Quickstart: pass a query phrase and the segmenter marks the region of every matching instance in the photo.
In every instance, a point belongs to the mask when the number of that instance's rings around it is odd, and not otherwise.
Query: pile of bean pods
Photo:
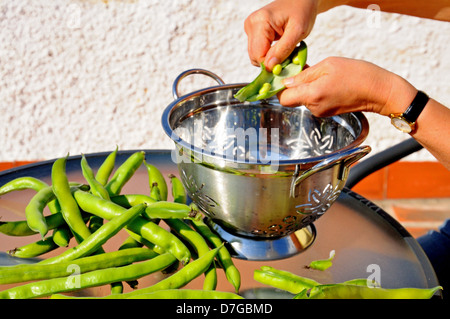
[[[254,271],[254,280],[289,293],[293,294],[293,299],[430,299],[440,290],[442,290],[442,286],[438,286],[429,288],[416,288],[412,287],[400,288],[382,288],[380,284],[372,280],[364,278],[358,278],[340,283],[332,284],[322,284],[310,278],[299,276],[288,271],[282,270],[269,266],[262,266],[261,268]],[[327,269],[329,265],[328,260],[319,260],[314,262],[319,265],[318,270],[323,270],[322,263]]]
[[[95,175],[84,154],[79,161],[86,184],[69,181],[66,168],[67,157],[56,159],[52,165],[51,184],[30,176],[20,177],[0,186],[0,196],[13,191],[28,189],[36,191],[26,207],[25,221],[0,221],[0,233],[12,236],[27,236],[40,234],[41,240],[7,251],[10,255],[21,258],[37,257],[37,263],[25,263],[12,266],[0,266],[0,285],[17,284],[13,287],[0,291],[0,299],[56,298],[68,298],[67,293],[93,287],[110,286],[110,294],[101,298],[243,298],[238,295],[241,282],[240,273],[233,263],[231,256],[221,239],[213,233],[194,204],[187,204],[185,191],[181,182],[176,176],[170,175],[173,201],[168,201],[168,186],[163,175],[157,167],[146,161],[144,151],[133,152],[114,172],[117,152],[117,148],[106,157]],[[148,173],[150,194],[121,194],[122,189],[141,165],[145,165]],[[129,235],[116,251],[105,252],[102,246],[123,229]],[[221,267],[236,293],[217,291],[217,270]],[[137,287],[138,279],[158,272],[164,272],[167,276],[156,284],[146,287]],[[179,289],[204,274],[203,290]],[[45,254],[56,249],[63,251],[52,257],[45,258]],[[132,287],[131,292],[124,292],[124,282]],[[43,213],[47,206],[50,213]],[[163,227],[161,220],[169,227]]]
[[[37,191],[25,208],[25,221],[0,221],[0,233],[12,236],[29,236],[39,234],[42,239],[7,251],[13,256],[21,258],[39,257],[35,263],[25,263],[12,266],[0,266],[0,285],[15,284],[15,287],[0,290],[0,299],[24,299],[50,297],[54,299],[82,298],[129,299],[243,299],[239,294],[241,277],[222,239],[215,234],[204,221],[203,216],[194,204],[188,205],[185,190],[179,179],[173,175],[168,176],[171,182],[172,201],[168,201],[168,186],[163,175],[157,167],[147,162],[143,151],[133,153],[114,172],[117,147],[106,158],[95,174],[83,154],[80,163],[86,184],[68,181],[66,170],[67,157],[58,159],[52,164],[51,185],[33,177],[20,177],[0,186],[0,196],[10,192],[30,189]],[[291,293],[294,299],[424,299],[433,297],[443,287],[386,289],[375,283],[363,278],[335,284],[322,284],[314,280],[269,266],[254,270],[254,281]],[[146,165],[150,190],[150,194],[123,194],[122,189],[141,165]],[[88,288],[110,286],[110,293],[99,297],[74,296],[69,293]],[[125,230],[128,236],[116,251],[104,252],[103,245],[121,230]],[[235,292],[217,291],[217,272],[221,267]],[[331,251],[330,258],[311,262],[307,268],[324,271],[331,267],[335,252]],[[138,287],[138,280],[158,272],[164,273],[165,278],[147,287]],[[188,283],[203,275],[203,289],[184,289]],[[62,251],[55,256],[45,258],[45,254],[57,249]],[[132,286],[131,292],[124,291],[124,284]],[[50,213],[44,214],[46,206]],[[165,223],[167,227],[162,227],[161,220]]]

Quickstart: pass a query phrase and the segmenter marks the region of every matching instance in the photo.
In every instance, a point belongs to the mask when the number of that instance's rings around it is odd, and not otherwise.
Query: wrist
[[[389,87],[386,91],[388,93],[385,97],[384,103],[378,113],[385,116],[390,116],[391,114],[402,113],[408,108],[415,97],[417,93],[417,89],[412,85],[404,79],[398,76],[394,75],[390,82],[389,80],[387,83]]]

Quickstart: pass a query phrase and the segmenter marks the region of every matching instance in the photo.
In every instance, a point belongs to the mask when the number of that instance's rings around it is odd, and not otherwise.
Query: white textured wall
[[[179,73],[189,68],[205,68],[217,73],[228,83],[249,81],[260,71],[248,61],[246,37],[243,28],[243,21],[251,12],[268,2],[259,0],[234,1],[230,0],[110,1],[80,1],[2,0],[0,6],[0,161],[49,159],[71,154],[111,151],[119,144],[120,149],[172,148],[172,142],[164,135],[160,122],[162,111],[173,100],[171,92],[172,82]],[[313,64],[330,55],[335,55],[366,59],[399,74],[446,105],[450,105],[450,23],[439,22],[392,14],[375,15],[370,11],[342,7],[323,14],[318,18],[315,29],[307,40],[309,47],[309,64]],[[367,113],[372,127],[367,143],[377,152],[408,137],[391,127],[387,118]],[[187,78],[182,89],[186,92],[212,85],[212,81],[196,76]],[[407,160],[435,160],[427,151],[420,151]]]

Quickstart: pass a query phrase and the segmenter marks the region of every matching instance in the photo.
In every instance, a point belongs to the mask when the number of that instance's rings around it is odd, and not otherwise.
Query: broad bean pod
[[[205,272],[213,261],[218,251],[221,247],[210,250],[207,254],[206,254],[183,267],[178,271],[166,278],[151,286],[134,290],[130,292],[121,294],[104,296],[102,297],[74,297],[57,294],[52,296],[52,298],[77,299],[129,299],[140,295],[162,290],[175,289],[181,288]]]
[[[127,249],[132,248],[138,248],[143,246],[142,244],[133,238],[134,237],[129,236],[124,240],[119,248],[119,250]]]
[[[150,190],[150,196],[157,201],[161,201],[162,199],[161,193],[157,183],[155,182],[151,185]]]
[[[37,178],[30,176],[24,176],[13,179],[0,187],[0,196],[14,191],[19,191],[29,189],[33,190],[38,192],[45,188],[50,187],[47,183]],[[59,204],[55,198],[47,203],[47,205],[52,213],[56,213],[60,211]],[[41,229],[41,236],[43,232],[45,235],[46,225],[46,221],[40,221],[41,216],[37,216],[37,218],[33,218],[33,220],[38,222],[37,229]],[[58,239],[64,234],[64,230],[61,230],[62,234],[58,234],[60,230],[56,229],[53,237],[58,243]],[[0,232],[6,233],[1,229],[8,227],[3,227],[0,221]],[[31,214],[39,214],[39,212],[35,212]],[[17,236],[16,234],[11,236]]]
[[[173,201],[177,203],[179,203],[186,204],[187,200],[187,197],[186,192],[182,183],[179,178],[174,175],[175,174],[170,174],[169,177],[171,181],[172,187],[172,191]]]
[[[53,190],[61,208],[61,212],[66,222],[74,234],[76,241],[81,242],[92,234],[91,233],[83,220],[82,215],[77,203],[72,195],[66,172],[66,165],[67,157],[60,158],[55,161],[52,166],[52,170],[51,174]]]
[[[130,179],[141,165],[145,157],[145,152],[139,151],[130,155],[117,169],[114,174],[105,187],[111,196],[119,195],[122,189],[125,185]]]
[[[332,262],[335,256],[335,252],[336,251],[332,250],[328,259],[324,259],[316,260],[313,261],[306,267],[309,268],[323,271],[325,270],[332,266]]]
[[[69,245],[70,241],[73,236],[73,234],[70,229],[67,225],[64,225],[59,227],[53,231],[52,237],[55,243],[56,244],[60,247],[66,247]]]
[[[90,187],[90,192],[97,196],[98,196],[105,199],[110,199],[109,193],[103,185],[96,179],[92,170],[87,160],[84,155],[85,154],[82,154],[81,163],[82,173],[84,177],[88,183]]]
[[[209,247],[204,238],[197,232],[191,228],[185,223],[179,219],[168,219],[164,220],[169,226],[175,232],[192,246],[195,250],[199,257],[203,256],[210,251]],[[213,261],[208,270],[205,271],[205,278],[203,288],[205,290],[215,290],[217,286],[217,277],[216,268]]]
[[[189,206],[185,204],[174,202],[161,201],[149,204],[146,209],[144,214],[150,219],[196,219],[201,217],[201,214],[194,210]]]
[[[41,189],[49,186],[48,184],[41,180],[40,179],[29,176],[22,176],[24,177],[19,177],[12,180],[6,183],[0,187],[0,196],[15,191],[30,189],[37,191],[41,190]]]
[[[147,204],[147,207],[143,215],[150,219],[170,219],[174,218],[183,219],[199,218],[200,214],[187,205],[180,203],[164,201],[157,201],[153,198],[147,195],[135,194],[124,194],[111,197],[111,201],[125,208],[127,208],[143,203]]]
[[[433,297],[437,291],[442,290],[442,286],[438,286],[430,288],[394,288],[390,289],[382,288],[375,288],[361,285],[341,284],[333,284],[329,285],[320,285],[311,289],[309,293],[301,294],[302,297],[297,299],[307,298],[308,299],[429,299]]]
[[[82,242],[73,248],[65,250],[62,254],[42,261],[39,263],[44,264],[55,263],[65,261],[72,260],[89,255],[97,250],[109,239],[119,232],[127,224],[143,212],[145,208],[145,204],[139,204],[141,205],[134,206],[123,213],[113,218],[107,223],[103,225],[96,231]]]
[[[147,204],[148,205],[152,204],[156,202],[156,200],[148,195],[140,194],[120,194],[122,195],[117,195],[110,197],[111,201],[125,208],[129,208],[136,205],[143,203]]]
[[[25,214],[28,225],[33,231],[40,233],[40,234],[43,239],[49,230],[46,221],[44,217],[44,209],[50,201],[55,199],[55,195],[51,186],[48,186],[41,189],[33,196],[28,204],[25,209]]]
[[[144,160],[144,165],[146,166],[148,174],[149,181],[149,185],[151,190],[155,183],[156,183],[157,190],[159,190],[159,194],[161,198],[161,200],[166,201],[168,197],[168,189],[166,181],[163,175],[159,169],[154,165],[145,161]]]
[[[259,282],[265,284],[269,285],[276,288],[287,291],[294,294],[298,294],[305,289],[307,290],[319,285],[320,283],[312,279],[296,275],[292,273],[287,271],[281,270],[268,266],[262,266],[261,268],[254,271],[254,279]]]
[[[54,250],[60,247],[53,241],[53,236],[49,236],[45,238],[13,249],[7,251],[11,256],[23,258],[30,258],[37,257]]]
[[[36,280],[48,279],[67,276],[71,274],[67,270],[69,266],[74,265],[78,266],[80,273],[83,273],[95,270],[113,267],[117,267],[153,258],[159,255],[147,248],[128,248],[117,251],[91,256],[84,257],[73,261],[62,262],[53,264],[23,264],[12,266],[0,266],[0,284],[18,283]]]
[[[115,164],[115,162],[118,150],[118,146],[117,145],[115,150],[109,154],[100,166],[96,173],[95,178],[101,185],[105,186],[108,182],[110,176],[114,168]]]
[[[106,299],[115,298],[119,298],[123,299],[132,298],[139,295],[153,292],[161,290],[173,289],[177,289],[183,287],[196,278],[202,274],[209,268],[215,257],[220,247],[211,250],[207,253],[201,257],[188,264],[170,276],[149,287],[142,288],[126,293],[120,295],[108,296],[102,297]]]
[[[239,270],[236,267],[233,262],[231,255],[228,250],[224,245],[220,250],[217,255],[218,260],[225,272],[227,280],[232,284],[237,294],[240,288],[241,282],[241,278]],[[219,236],[212,232],[208,225],[201,219],[195,219],[190,221],[196,230],[205,238],[215,247],[219,247],[223,245],[223,241]]]
[[[263,63],[261,63],[261,72],[253,81],[239,90],[234,96],[237,99],[242,102],[247,101],[251,101],[249,102],[270,98],[286,88],[283,83],[284,79],[295,76],[302,71],[306,63],[307,53],[307,48],[306,44],[303,40],[300,44],[283,63],[274,68],[275,72],[268,72]]]
[[[0,299],[27,299],[44,297],[63,292],[69,292],[87,288],[100,286],[122,281],[129,281],[138,279],[142,277],[161,270],[174,262],[175,257],[169,253],[154,257],[149,260],[125,266],[119,267],[96,270],[74,276],[56,278],[29,283],[8,289],[0,292]],[[117,296],[125,295],[124,293]]]
[[[31,229],[28,225],[27,220],[21,220],[19,221],[0,221],[0,232],[6,235],[11,236],[29,236],[37,234],[37,232]],[[65,220],[61,213],[58,213],[50,215],[44,217],[47,225],[48,229],[53,229],[65,224]]]

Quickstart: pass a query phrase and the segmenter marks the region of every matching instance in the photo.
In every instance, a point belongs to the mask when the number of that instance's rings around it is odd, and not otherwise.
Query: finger
[[[299,28],[292,23],[288,23],[282,35],[278,41],[273,45],[267,53],[265,60],[265,64],[268,70],[272,70],[275,65],[280,63],[284,61],[290,55],[301,40],[303,40],[305,33],[300,30],[303,30]]]
[[[295,107],[300,105],[304,105],[306,106],[310,104],[309,101],[310,100],[308,88],[309,84],[300,85],[290,88],[288,88],[278,93],[278,98],[281,105],[288,107]]]
[[[248,40],[248,54],[250,58],[251,63],[257,66],[258,66],[263,62],[266,55],[266,54],[270,48],[272,41],[270,41],[265,37],[261,37],[261,35],[257,33],[256,34],[256,35],[253,34],[249,35]]]
[[[275,32],[271,28],[269,24],[260,18],[252,16],[250,16],[245,22],[244,26],[245,32],[248,38],[248,51],[249,57],[252,63],[259,66],[261,62],[263,62],[265,57],[271,46],[275,38]]]
[[[283,80],[283,83],[286,88],[291,88],[305,84],[313,82],[320,78],[323,74],[323,70],[317,67],[311,67],[306,65],[302,72],[293,77],[287,78]]]

